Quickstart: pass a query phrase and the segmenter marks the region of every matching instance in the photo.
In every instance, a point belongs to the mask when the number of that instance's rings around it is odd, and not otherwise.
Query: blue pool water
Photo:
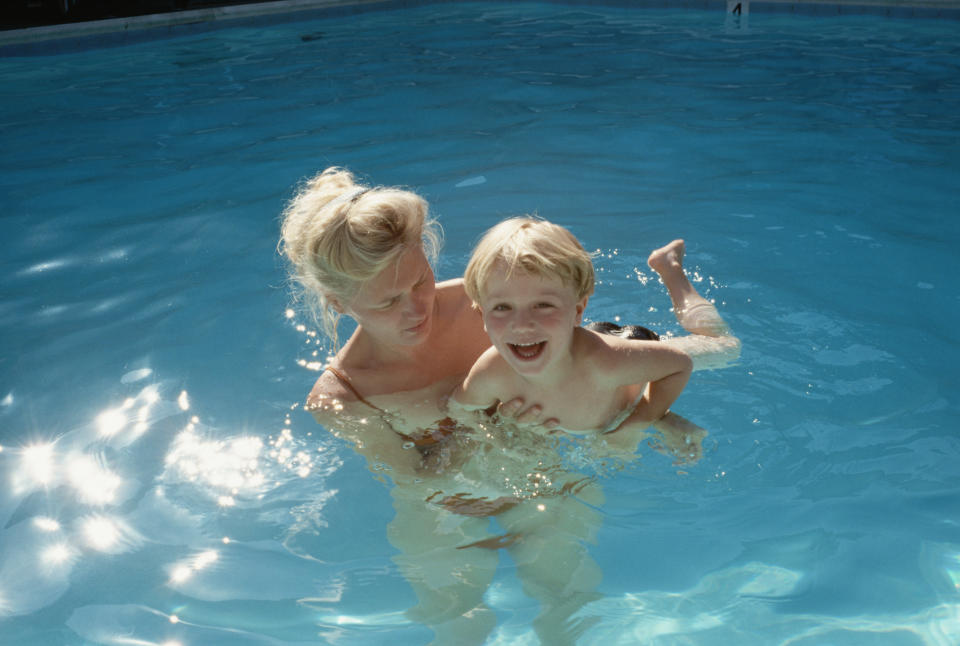
[[[0,312],[0,644],[156,644],[184,646],[276,644],[424,644],[430,633],[401,616],[415,598],[393,563],[384,528],[393,514],[387,488],[371,476],[362,460],[298,408],[316,375],[302,366],[319,346],[289,318],[284,272],[275,250],[279,212],[297,180],[330,164],[346,165],[379,183],[408,185],[428,198],[448,234],[439,277],[457,276],[480,232],[504,216],[534,211],[570,227],[598,257],[600,285],[586,313],[677,332],[666,296],[645,265],[647,251],[679,236],[688,240],[688,268],[745,343],[738,365],[695,375],[676,409],[710,431],[700,463],[682,468],[647,448],[629,469],[604,476],[604,523],[591,552],[605,574],[591,611],[604,618],[580,640],[584,645],[960,645],[960,486],[957,373],[960,357],[958,269],[960,146],[960,49],[957,22],[751,14],[748,28],[717,12],[624,9],[526,3],[431,5],[267,26],[222,26],[130,45],[0,59],[5,100],[0,104],[3,295]],[[505,556],[487,597],[500,622],[490,644],[537,644],[529,625],[538,608],[523,593]]]

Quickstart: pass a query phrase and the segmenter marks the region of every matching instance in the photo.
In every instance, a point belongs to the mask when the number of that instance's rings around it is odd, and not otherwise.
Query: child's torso
[[[539,404],[542,408],[541,419],[554,418],[558,420],[560,429],[573,433],[601,433],[611,430],[621,423],[626,413],[632,410],[643,393],[645,384],[610,387],[597,382],[588,375],[573,375],[563,383],[550,389],[538,388],[518,378],[513,385],[515,392],[509,395],[523,397],[528,404]]]

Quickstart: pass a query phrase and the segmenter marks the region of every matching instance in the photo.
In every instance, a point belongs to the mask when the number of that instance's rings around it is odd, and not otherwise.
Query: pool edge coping
[[[399,4],[394,0],[274,0],[276,1],[212,7],[171,12],[5,30],[0,31],[0,48],[65,39],[94,37],[101,35],[231,20],[240,20],[254,17],[312,11],[342,7],[357,7]],[[915,10],[925,13],[943,11],[960,14],[960,0],[917,2],[897,0],[744,0],[749,5],[795,5],[829,7],[849,7],[852,13],[855,8],[901,12]],[[677,3],[677,9],[686,9],[699,4],[725,4],[723,0],[703,0]],[[595,4],[590,0],[582,0],[585,5]],[[571,4],[569,0],[557,4]],[[458,0],[445,0],[454,3]]]
[[[129,17],[122,17],[0,31],[0,47],[72,38],[81,38],[123,32],[247,18],[264,15],[291,13],[329,8],[384,4],[391,0],[281,0],[277,1],[213,7]]]

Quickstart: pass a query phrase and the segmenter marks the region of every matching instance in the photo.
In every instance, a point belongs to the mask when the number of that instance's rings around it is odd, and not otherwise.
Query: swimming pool
[[[676,331],[665,295],[643,263],[650,249],[678,236],[688,239],[688,266],[745,344],[738,366],[695,375],[676,408],[710,431],[703,460],[683,469],[649,449],[627,471],[605,476],[604,524],[592,553],[605,574],[594,610],[605,618],[580,641],[586,644],[952,645],[960,643],[960,538],[956,376],[960,295],[956,288],[960,101],[958,23],[860,16],[838,19],[758,13],[743,30],[719,12],[627,9],[543,4],[472,3],[428,5],[292,24],[227,27],[106,49],[0,59],[7,100],[0,107],[4,258],[0,374],[0,642],[14,644],[423,644],[429,633],[401,616],[414,597],[393,563],[384,528],[393,513],[388,492],[352,451],[330,437],[298,407],[316,374],[302,367],[319,347],[288,318],[284,272],[275,253],[279,212],[297,180],[331,163],[345,165],[381,183],[410,185],[429,199],[447,232],[439,277],[458,276],[478,235],[503,216],[535,211],[570,227],[598,257],[600,283],[587,315]],[[535,613],[504,558],[488,597],[500,621],[492,644],[536,644],[528,626]]]

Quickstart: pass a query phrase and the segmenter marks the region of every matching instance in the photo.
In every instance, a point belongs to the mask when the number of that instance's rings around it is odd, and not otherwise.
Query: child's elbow
[[[689,377],[693,370],[694,363],[692,357],[685,352],[681,352],[681,356],[678,358],[679,364],[679,372]]]

